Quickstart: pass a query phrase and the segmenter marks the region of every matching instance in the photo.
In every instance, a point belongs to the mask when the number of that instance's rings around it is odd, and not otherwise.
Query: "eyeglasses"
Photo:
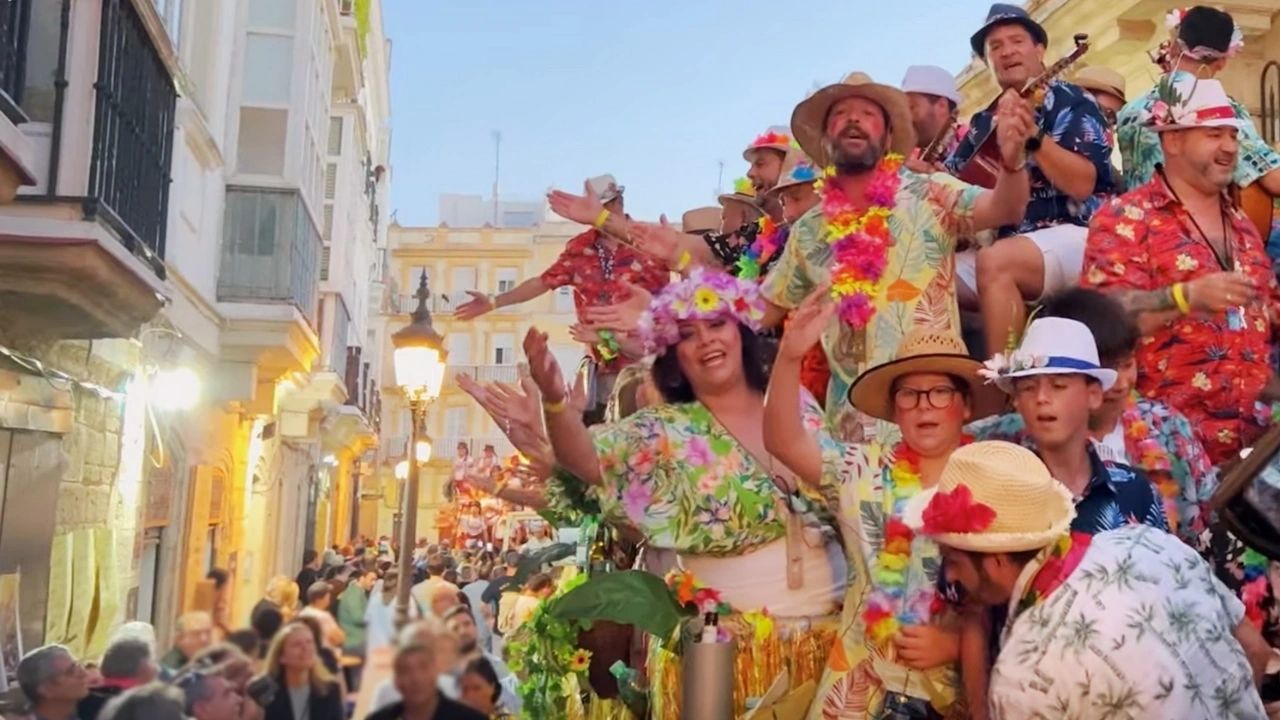
[[[922,397],[927,397],[928,405],[937,409],[944,409],[951,406],[959,390],[951,386],[937,386],[924,390],[906,387],[898,388],[894,394],[895,406],[901,410],[910,410],[918,407]]]

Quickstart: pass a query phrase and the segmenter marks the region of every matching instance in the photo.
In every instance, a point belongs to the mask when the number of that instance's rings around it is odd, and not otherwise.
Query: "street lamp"
[[[395,379],[407,402],[411,413],[411,433],[408,448],[406,490],[403,494],[402,521],[398,562],[400,575],[395,616],[397,628],[408,623],[410,594],[412,583],[412,553],[415,541],[420,478],[420,457],[430,455],[430,442],[420,443],[420,433],[426,408],[440,393],[444,378],[447,354],[442,337],[433,327],[426,300],[430,297],[425,269],[421,274],[417,294],[418,304],[411,316],[411,323],[392,335]]]

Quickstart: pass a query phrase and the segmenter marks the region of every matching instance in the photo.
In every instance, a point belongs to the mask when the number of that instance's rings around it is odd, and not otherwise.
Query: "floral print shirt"
[[[932,706],[935,712],[945,713],[955,705],[959,683],[958,668],[949,664],[926,672],[912,671],[896,662],[892,644],[883,649],[868,641],[863,615],[872,590],[872,570],[884,545],[884,530],[894,505],[890,473],[895,459],[891,449],[881,444],[844,444],[833,440],[827,433],[818,433],[825,458],[821,494],[835,504],[843,526],[846,552],[852,567],[841,620],[841,632],[831,652],[808,717],[813,720],[881,717],[888,691],[903,694]],[[919,617],[937,621],[940,556],[936,543],[918,534],[912,539],[909,564],[905,570],[906,582],[905,595]]]
[[[1159,135],[1145,124],[1152,106],[1158,100],[1155,86],[1146,95],[1132,100],[1122,108],[1117,117],[1117,133],[1124,171],[1124,186],[1126,190],[1133,190],[1149,182],[1155,174],[1156,166],[1164,161]],[[1261,136],[1247,108],[1232,97],[1231,104],[1237,119],[1242,121],[1238,136],[1239,153],[1233,182],[1242,187],[1248,186],[1264,175],[1280,168],[1280,153],[1268,145]],[[1185,71],[1176,71],[1172,79],[1176,82],[1191,75]]]
[[[1154,485],[1170,527],[1184,542],[1201,551],[1211,512],[1208,503],[1217,485],[1217,473],[1184,415],[1162,403],[1146,399],[1134,394],[1129,400],[1121,417],[1127,461],[1143,471]],[[967,430],[980,440],[1003,440],[1034,448],[1034,441],[1027,435],[1022,417],[1017,413],[1008,413],[971,423]]]
[[[1080,87],[1061,81],[1052,82],[1035,114],[1036,125],[1063,148],[1088,159],[1095,168],[1096,177],[1092,195],[1083,202],[1075,201],[1051,183],[1036,162],[1034,156],[1028,158],[1031,194],[1024,218],[1018,225],[1000,228],[998,238],[1027,233],[1042,228],[1064,224],[1087,225],[1093,213],[1114,190],[1110,161],[1111,143],[1103,115],[1095,100]],[[957,173],[978,150],[980,142],[993,130],[996,102],[973,116],[971,129],[945,163],[950,172]]]
[[[643,288],[655,295],[668,284],[671,274],[665,265],[653,257],[619,242],[611,250],[604,247],[601,231],[590,229],[570,239],[559,256],[540,276],[545,288],[554,289],[566,286],[573,286],[575,305],[580,319],[584,308],[611,305],[626,298],[625,281]],[[598,350],[592,345],[592,355],[606,373],[616,373],[626,363],[622,355],[603,363]]]
[[[617,423],[592,428],[603,479],[595,494],[606,516],[623,515],[656,547],[694,554],[717,555],[740,555],[784,537],[788,506],[804,514],[808,525],[822,524],[803,498],[787,498],[774,482],[768,468],[763,468],[700,402],[648,407]],[[806,398],[808,423],[821,422],[821,413],[812,398]]]
[[[973,211],[982,188],[969,185],[943,173],[917,174],[905,169],[888,224],[894,239],[875,302],[876,312],[866,328],[857,331],[835,317],[821,336],[831,372],[824,405],[828,419],[839,440],[856,441],[871,435],[890,443],[897,426],[864,418],[849,404],[848,389],[853,380],[866,368],[892,360],[902,337],[917,325],[959,332],[959,314],[954,291],[956,237],[973,235]],[[797,220],[775,266],[769,271],[761,287],[764,297],[778,307],[795,309],[817,286],[830,278],[834,253],[822,234],[824,223],[820,204]]]
[[[1269,413],[1258,399],[1271,374],[1270,347],[1280,294],[1270,261],[1252,223],[1239,211],[1229,210],[1234,270],[1245,273],[1259,289],[1266,289],[1261,300],[1223,313],[1196,313],[1170,321],[1142,339],[1137,350],[1138,390],[1144,396],[1162,401],[1184,414],[1190,421],[1214,464],[1221,464],[1257,439],[1269,423]],[[1081,285],[1105,291],[1155,291],[1223,270],[1213,250],[1196,231],[1185,209],[1174,199],[1158,174],[1149,183],[1110,202],[1095,215],[1088,234]]]
[[[1243,606],[1215,577],[1199,554],[1160,531],[1138,524],[1094,536],[1079,563],[1064,581],[1033,606],[1013,616],[990,678],[989,703],[992,720],[1116,718],[1178,718],[1182,720],[1262,719],[1266,717],[1247,658],[1232,633],[1243,617]],[[1015,604],[1024,594],[1018,586],[1013,594]]]

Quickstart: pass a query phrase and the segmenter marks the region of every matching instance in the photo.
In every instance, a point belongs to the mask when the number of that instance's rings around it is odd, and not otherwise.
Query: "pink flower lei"
[[[887,223],[896,204],[896,194],[901,181],[899,172],[904,158],[898,154],[889,154],[882,159],[865,191],[868,207],[860,212],[837,184],[828,180],[836,174],[834,168],[828,167],[819,183],[823,223],[820,236],[832,247],[834,262],[831,272],[831,292],[839,307],[838,313],[842,320],[855,329],[864,329],[876,312],[874,302],[881,289],[880,281],[887,266],[889,249],[895,243]]]

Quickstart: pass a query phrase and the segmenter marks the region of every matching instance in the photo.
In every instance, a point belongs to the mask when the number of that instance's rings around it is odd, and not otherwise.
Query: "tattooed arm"
[[[1180,315],[1170,286],[1152,290],[1117,290],[1110,293],[1124,308],[1126,312],[1137,325],[1140,333],[1145,336],[1166,323],[1176,318]]]

